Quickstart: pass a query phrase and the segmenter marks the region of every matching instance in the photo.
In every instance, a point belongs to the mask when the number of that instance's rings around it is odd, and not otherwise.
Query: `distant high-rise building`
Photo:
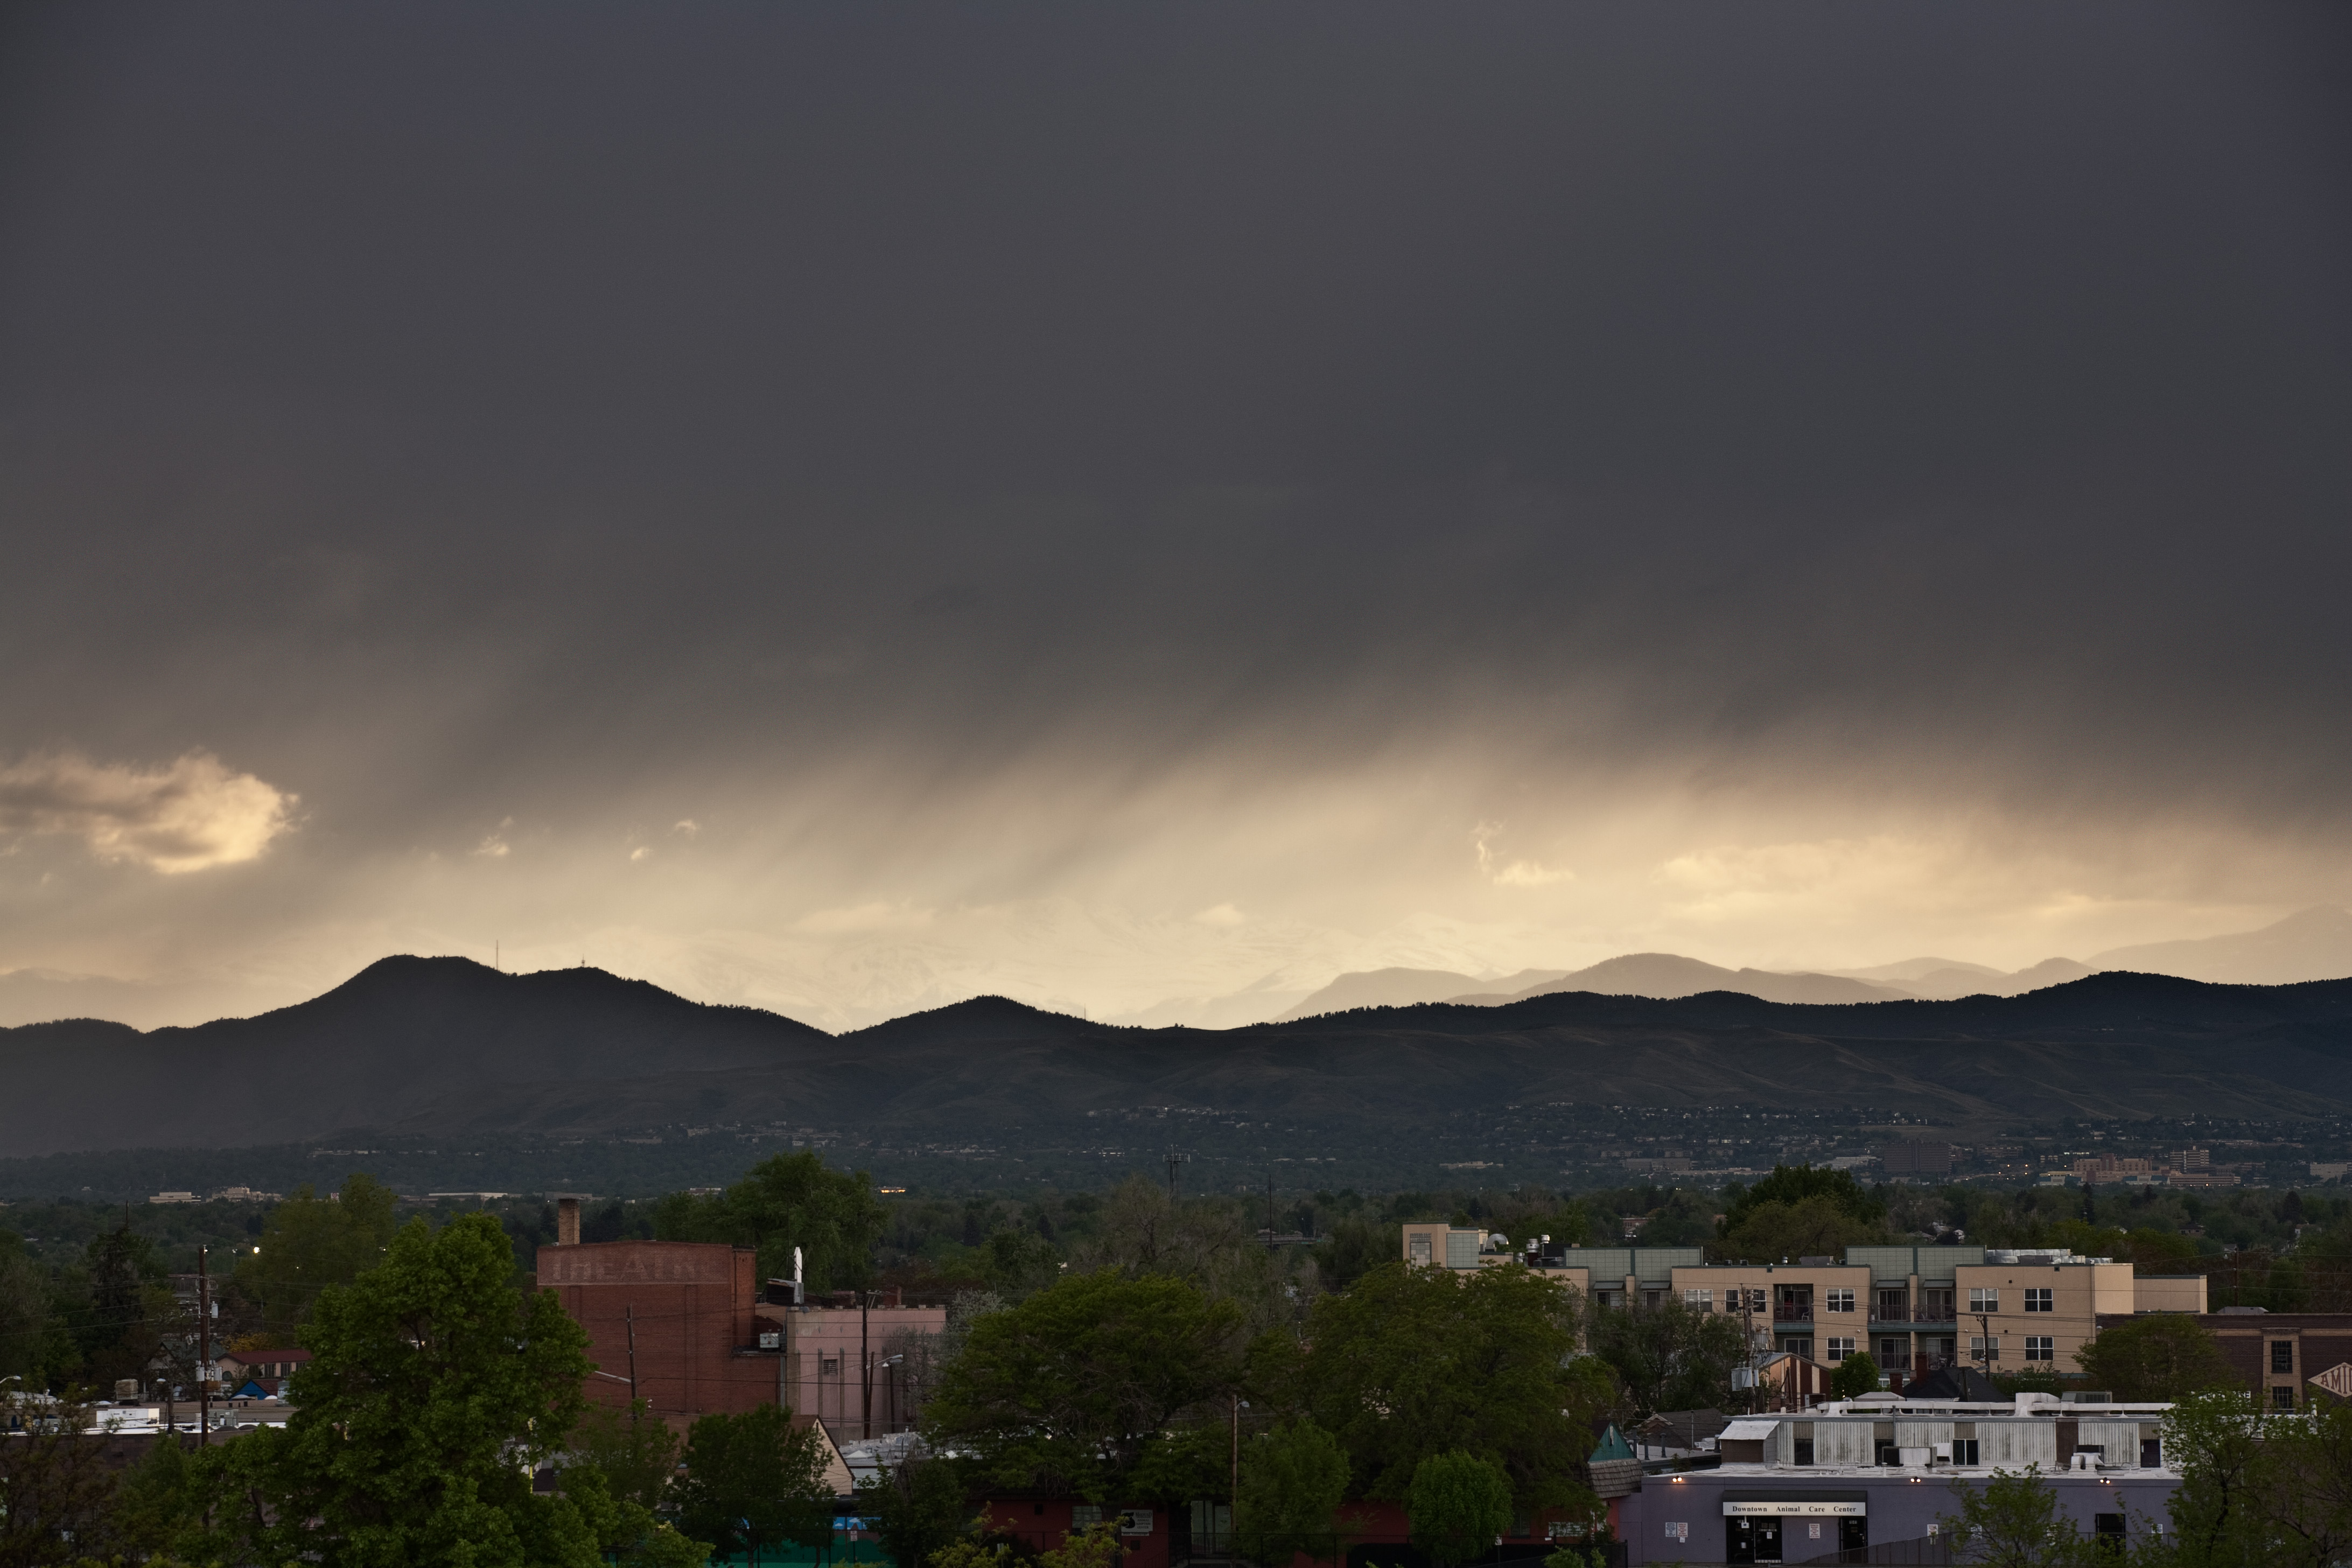
[[[2206,1149],[2192,1147],[2175,1152],[2172,1157],[2175,1170],[2184,1173],[2200,1173],[2210,1170],[2210,1152]]]

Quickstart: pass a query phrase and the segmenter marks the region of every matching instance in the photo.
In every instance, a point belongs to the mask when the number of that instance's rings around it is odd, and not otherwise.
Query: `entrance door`
[[[1738,1517],[1727,1520],[1726,1563],[1779,1563],[1782,1562],[1781,1521],[1777,1518]]]

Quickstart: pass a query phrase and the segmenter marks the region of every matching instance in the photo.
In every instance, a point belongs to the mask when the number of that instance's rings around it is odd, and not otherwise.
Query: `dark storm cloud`
[[[520,786],[586,791],[665,766],[787,763],[824,746],[890,746],[937,775],[1039,753],[1107,767],[1226,746],[1268,768],[1344,759],[1401,732],[1468,734],[1507,754],[1666,758],[1701,780],[1872,778],[2017,803],[2326,818],[2345,805],[2347,349],[2347,26],[2325,10],[2083,7],[62,7],[16,18],[0,163],[0,490],[13,546],[0,651],[9,755],[47,745],[157,761],[202,746],[315,802],[362,802],[388,832]]]

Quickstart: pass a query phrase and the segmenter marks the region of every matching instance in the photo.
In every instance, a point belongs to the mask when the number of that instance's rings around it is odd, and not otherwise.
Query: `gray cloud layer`
[[[2323,9],[2085,6],[1028,8],[1023,12],[714,5],[655,9],[207,6],[19,9],[0,58],[0,488],[12,562],[0,595],[0,763],[62,747],[112,760],[215,752],[316,812],[270,900],[289,921],[365,900],[335,868],[431,846],[462,853],[513,816],[516,864],[534,830],[652,834],[717,798],[770,824],[773,875],[856,903],[860,866],[954,860],[962,896],[1034,897],[1089,867],[1129,895],[1161,873],[1137,845],[1183,817],[1243,900],[1385,855],[1404,882],[1471,858],[1476,824],[1508,820],[1496,865],[1592,858],[1573,824],[1669,788],[1714,814],[1644,862],[1786,836],[1866,837],[1888,814],[1966,822],[1981,853],[2027,862],[2051,839],[2126,828],[2167,836],[2170,866],[2329,859],[2269,886],[2266,869],[2176,877],[2237,906],[2342,896],[2351,402],[2346,18]],[[1276,795],[1356,790],[1404,826],[1286,867]]]

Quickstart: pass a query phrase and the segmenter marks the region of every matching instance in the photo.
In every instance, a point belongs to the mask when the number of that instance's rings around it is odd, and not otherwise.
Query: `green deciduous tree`
[[[1860,1185],[1850,1171],[1818,1168],[1807,1163],[1792,1166],[1776,1164],[1772,1173],[1748,1187],[1728,1189],[1730,1199],[1724,1215],[1723,1232],[1727,1235],[1738,1229],[1757,1208],[1774,1203],[1792,1207],[1816,1198],[1828,1200],[1840,1212],[1875,1229],[1885,1222],[1885,1202]]]
[[[1727,1258],[1767,1264],[1808,1256],[1841,1257],[1846,1247],[1869,1244],[1881,1238],[1883,1229],[1876,1220],[1856,1216],[1832,1195],[1817,1194],[1789,1202],[1767,1201],[1748,1205],[1737,1224],[1727,1224],[1717,1249]]]
[[[1334,1532],[1336,1513],[1346,1494],[1350,1472],[1347,1454],[1336,1436],[1307,1420],[1290,1422],[1251,1437],[1242,1447],[1235,1526],[1255,1561],[1282,1563],[1299,1552],[1324,1556]]]
[[[828,1169],[815,1151],[773,1156],[755,1166],[740,1180],[712,1197],[676,1192],[664,1198],[655,1213],[655,1232],[660,1239],[722,1243],[755,1248],[761,1278],[789,1277],[793,1248],[803,1250],[805,1283],[812,1291],[862,1288],[871,1279],[871,1252],[887,1220],[866,1172],[842,1173]]]
[[[2195,1394],[2179,1401],[2167,1418],[2164,1439],[2167,1462],[2182,1475],[2168,1504],[2174,1529],[2164,1548],[2147,1555],[2164,1568],[2332,1568],[2352,1554],[2352,1405],[2331,1401],[2301,1414],[2263,1411],[2245,1390]]]
[[[793,1426],[790,1410],[772,1405],[736,1414],[707,1414],[691,1426],[685,1449],[686,1476],[678,1488],[678,1522],[689,1537],[713,1542],[721,1554],[757,1553],[791,1542],[818,1549],[831,1538],[832,1495],[824,1483],[825,1451],[814,1429]]]
[[[0,1392],[0,1431],[15,1425],[24,1429],[0,1437],[0,1568],[43,1568],[105,1558],[138,1544],[122,1539],[117,1514],[118,1478],[104,1458],[104,1440],[86,1435],[92,1413],[79,1403],[44,1404],[11,1386]]]
[[[1154,1275],[1131,1278],[1108,1269],[1069,1276],[1016,1306],[973,1320],[962,1350],[943,1371],[924,1418],[933,1446],[970,1451],[982,1478],[1001,1486],[1054,1486],[1093,1501],[1195,1495],[1202,1426],[1214,1420],[1208,1404],[1231,1391],[1237,1378],[1240,1310],[1183,1281]]]
[[[1211,1299],[1233,1301],[1241,1309],[1247,1331],[1254,1333],[1294,1322],[1296,1314],[1291,1286],[1303,1285],[1302,1296],[1318,1294],[1317,1269],[1298,1249],[1268,1249],[1260,1237],[1265,1211],[1255,1205],[1215,1196],[1172,1203],[1162,1185],[1136,1175],[1122,1183],[1102,1204],[1094,1236],[1072,1248],[1071,1272],[1115,1268],[1130,1276],[1164,1275],[1193,1284]],[[1002,1244],[1002,1231],[991,1242]]]
[[[365,1173],[353,1173],[335,1197],[320,1199],[307,1184],[273,1210],[256,1249],[237,1258],[234,1278],[238,1288],[261,1305],[267,1331],[284,1342],[310,1314],[325,1289],[352,1283],[361,1274],[381,1263],[398,1228],[393,1192]]]
[[[1659,1411],[1725,1406],[1729,1402],[1732,1369],[1743,1363],[1748,1354],[1741,1319],[1725,1314],[1701,1313],[1671,1298],[1659,1305],[1616,1307],[1593,1304],[1586,1312],[1586,1345],[1622,1379],[1631,1415],[1643,1417]]]
[[[1413,1542],[1439,1568],[1450,1568],[1490,1549],[1511,1521],[1513,1489],[1509,1480],[1496,1464],[1465,1451],[1429,1455],[1416,1466],[1404,1499]]]
[[[2242,1384],[2242,1378],[2229,1363],[2213,1335],[2187,1315],[2148,1314],[2101,1330],[2095,1338],[2076,1352],[2074,1359],[2095,1386],[2113,1392],[2117,1398],[2128,1402],[2172,1401],[2196,1392]]]
[[[1983,1486],[1957,1481],[1950,1487],[1960,1512],[1938,1517],[1943,1530],[1951,1538],[1961,1561],[1986,1568],[2072,1568],[2091,1563],[2092,1544],[2059,1510],[2056,1494],[2036,1466],[2019,1473],[1998,1469]]]
[[[668,1426],[653,1413],[649,1400],[637,1399],[627,1411],[593,1405],[586,1409],[573,1434],[571,1447],[573,1463],[591,1466],[602,1473],[614,1498],[652,1510],[659,1507],[675,1478],[681,1442]]]
[[[65,1322],[54,1313],[49,1273],[25,1250],[21,1237],[11,1232],[0,1231],[0,1388],[39,1391],[49,1387],[52,1376],[64,1377],[77,1358]]]
[[[922,1564],[956,1541],[965,1523],[966,1495],[957,1465],[917,1451],[900,1464],[857,1483],[860,1514],[867,1519],[894,1563]]]
[[[1830,1392],[1836,1397],[1850,1398],[1859,1394],[1875,1392],[1879,1390],[1881,1373],[1874,1358],[1865,1352],[1858,1352],[1847,1357],[1832,1370],[1829,1380]]]
[[[323,1560],[351,1568],[385,1568],[426,1562],[494,1565],[596,1563],[597,1525],[572,1499],[533,1494],[530,1468],[560,1452],[582,1410],[587,1339],[549,1292],[520,1297],[511,1285],[512,1254],[495,1217],[476,1214],[432,1233],[419,1218],[396,1234],[380,1266],[320,1294],[300,1338],[314,1357],[293,1379],[299,1407],[286,1428],[259,1430],[226,1447],[224,1509],[241,1553],[268,1561]]]
[[[1276,1341],[1263,1342],[1254,1354],[1254,1374],[1275,1403],[1310,1418],[1340,1440],[1361,1495],[1401,1502],[1419,1465],[1432,1455],[1464,1450],[1501,1468],[1524,1509],[1583,1505],[1591,1500],[1584,1480],[1592,1421],[1617,1395],[1614,1376],[1593,1357],[1576,1357],[1578,1299],[1568,1287],[1514,1265],[1461,1272],[1391,1262],[1368,1272],[1349,1293],[1318,1300],[1309,1314],[1304,1352]]]

